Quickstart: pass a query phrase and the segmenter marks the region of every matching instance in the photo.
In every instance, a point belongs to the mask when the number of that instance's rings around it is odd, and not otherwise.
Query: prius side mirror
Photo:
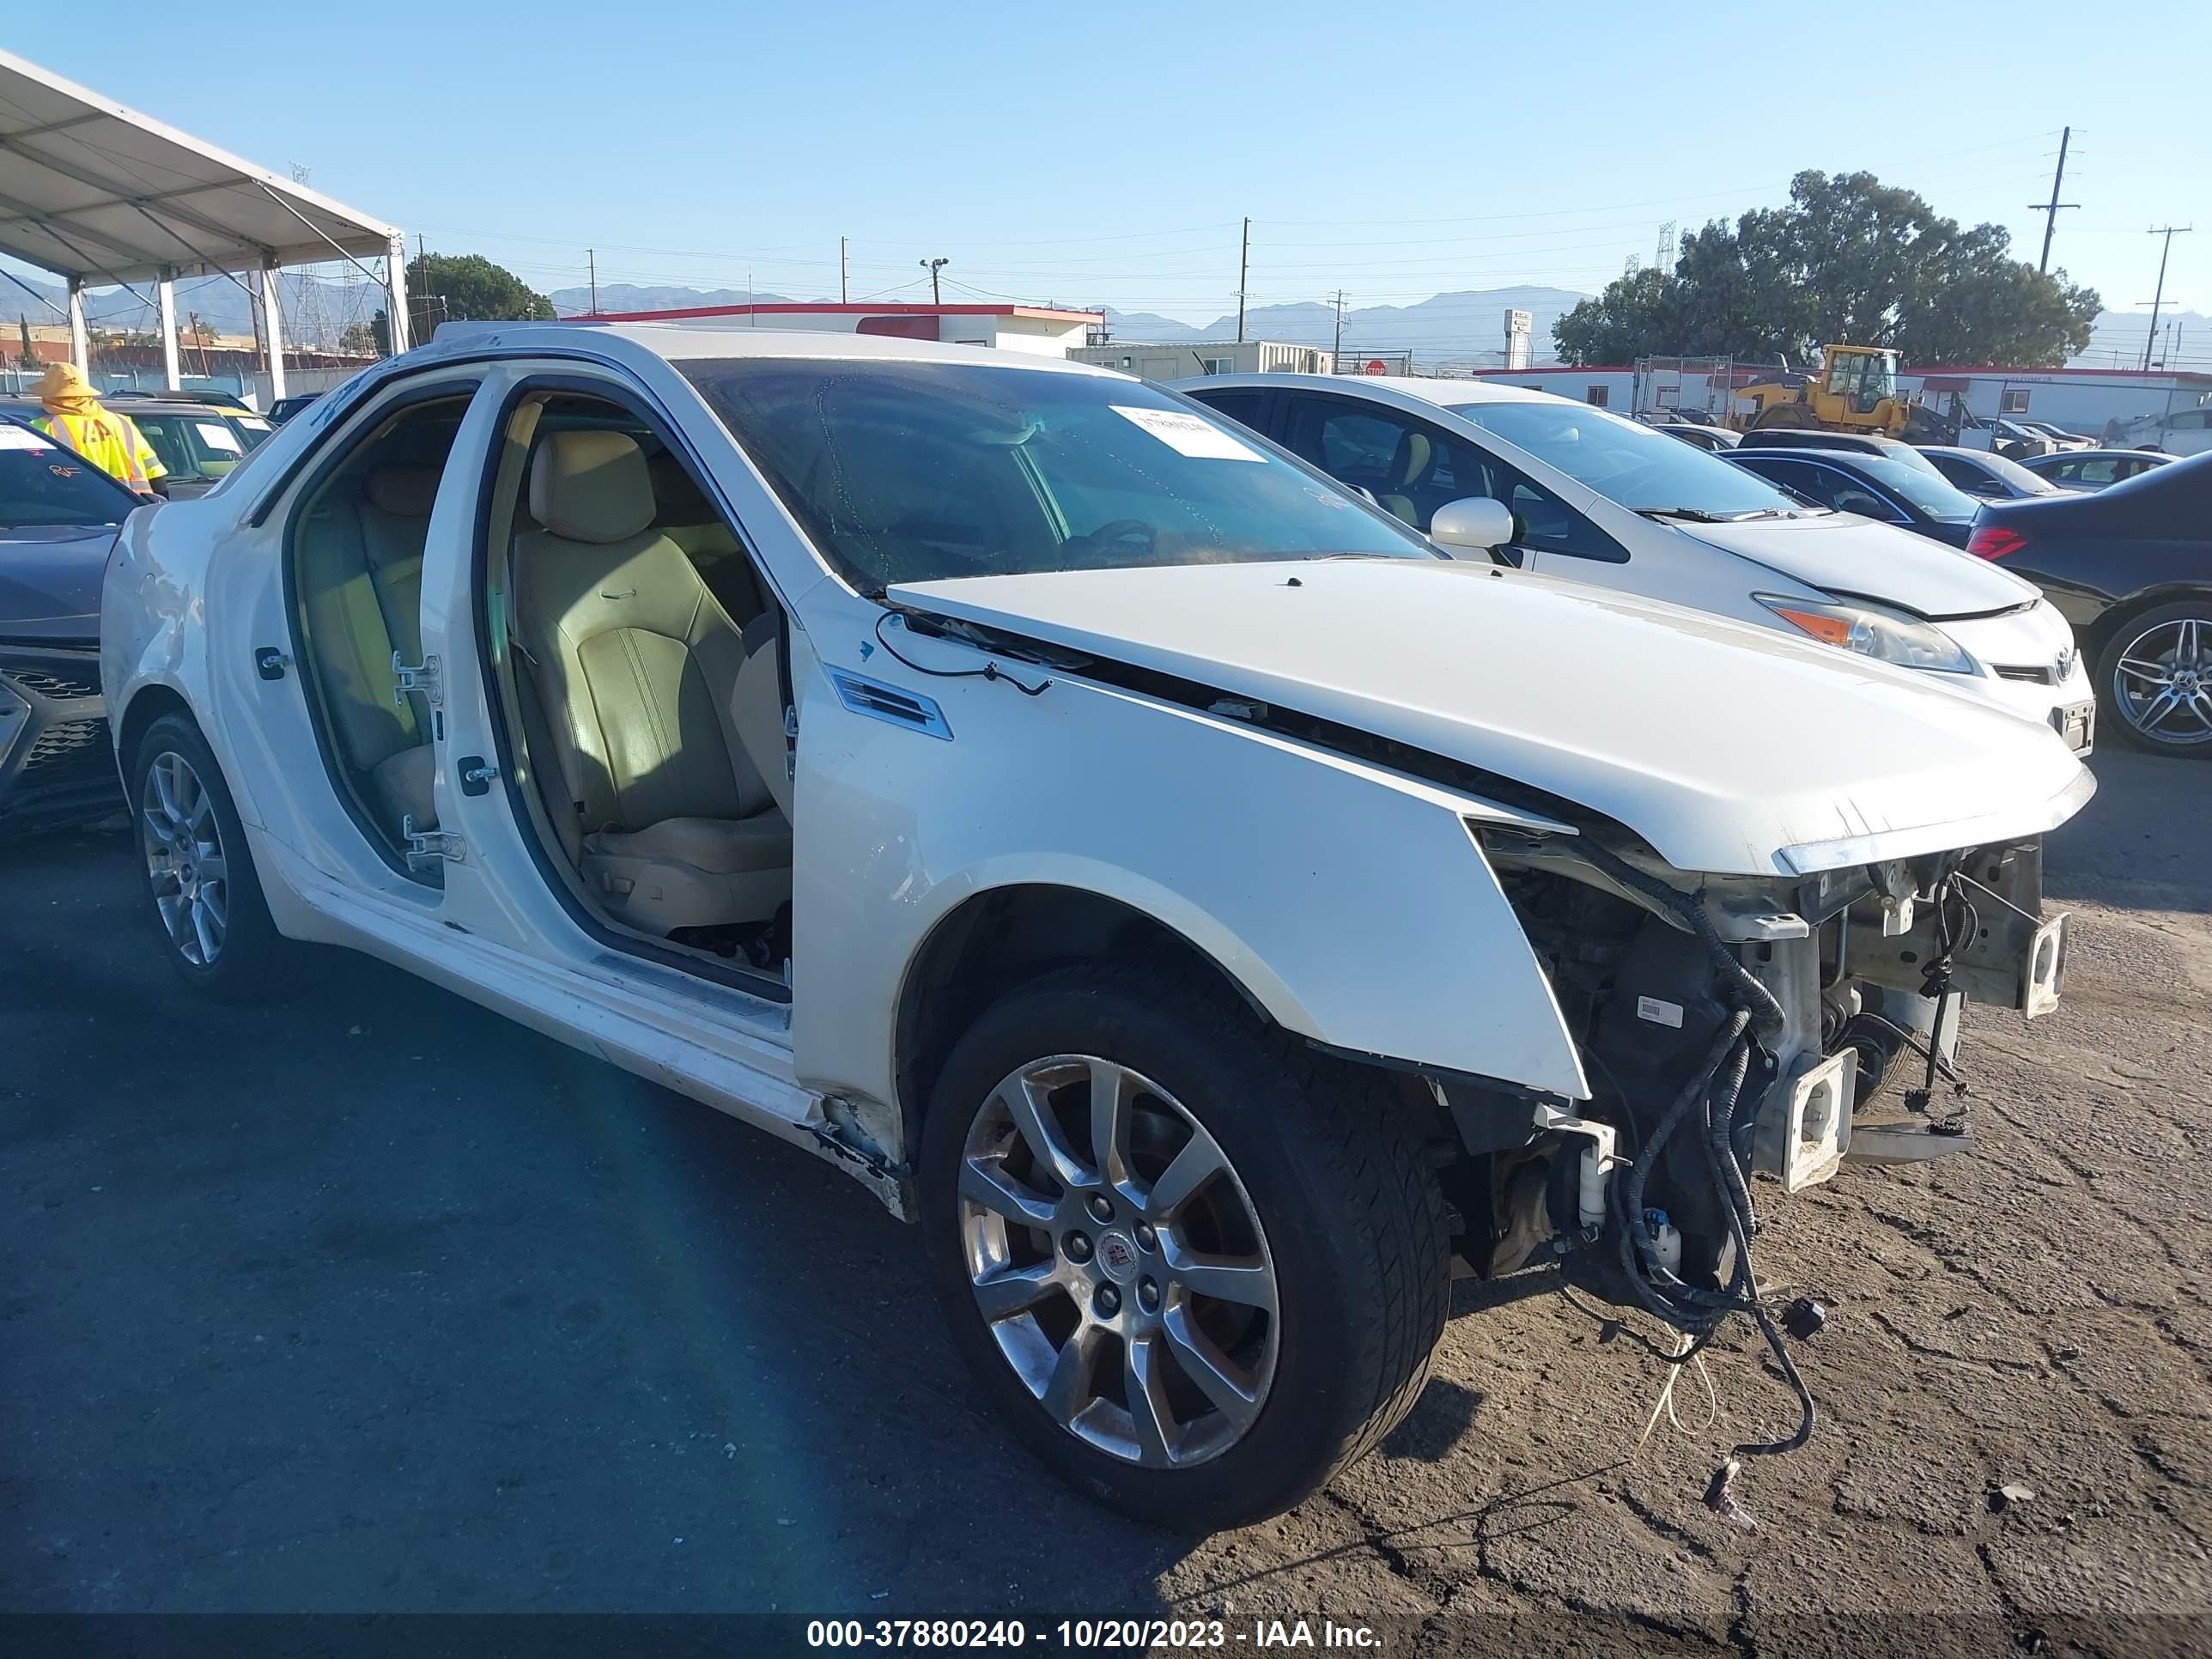
[[[1431,540],[1444,549],[1489,552],[1514,541],[1516,532],[1514,515],[1504,504],[1490,496],[1468,496],[1449,501],[1435,511],[1428,533]]]

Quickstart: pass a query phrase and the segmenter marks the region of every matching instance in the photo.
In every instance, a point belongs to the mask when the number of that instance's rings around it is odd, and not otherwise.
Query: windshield
[[[254,449],[273,432],[274,427],[270,421],[257,415],[248,414],[233,414],[227,417],[228,425],[238,436],[248,453]]]
[[[1851,465],[1929,517],[1940,521],[1964,523],[1972,520],[1982,503],[1959,489],[1930,467],[1917,466],[1889,458],[1851,454],[1847,459]]]
[[[228,473],[252,447],[235,428],[232,419],[212,410],[189,414],[133,410],[131,416],[168,471],[183,478],[218,478]]]
[[[119,524],[135,505],[130,495],[95,468],[27,428],[0,419],[0,529]]]
[[[1650,427],[1570,403],[1504,401],[1455,406],[1451,412],[1513,444],[1622,506],[1645,512],[1675,510],[1733,517],[1766,514],[1791,515],[1804,508],[1794,495],[1711,453]]]
[[[1991,453],[1976,455],[1976,463],[2015,489],[2029,495],[2055,495],[2066,493],[2045,477],[2008,458]]]
[[[872,593],[896,582],[1070,569],[1298,559],[1338,554],[1435,558],[1435,551],[1409,532],[1224,418],[1146,385],[1106,375],[970,363],[763,358],[678,362],[821,550],[855,586]]]

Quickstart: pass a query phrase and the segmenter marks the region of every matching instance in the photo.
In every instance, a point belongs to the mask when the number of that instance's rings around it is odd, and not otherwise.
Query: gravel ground
[[[1686,1378],[1680,1418],[1631,1455],[1661,1378],[1640,1318],[1612,1321],[1544,1273],[1462,1290],[1429,1393],[1383,1451],[1283,1520],[1193,1543],[1121,1522],[1052,1485],[975,1407],[928,1304],[910,1233],[826,1166],[369,961],[333,959],[307,994],[275,1010],[227,1011],[186,1003],[154,951],[125,844],[93,834],[0,847],[0,1611],[790,1612],[875,1618],[1000,1611],[1047,1620],[1107,1613],[1369,1622],[1398,1650],[1616,1651],[2193,1650],[2212,1634],[2212,1228],[2194,1162],[2212,1149],[2212,769],[2112,752],[2096,761],[2103,793],[2053,843],[2048,884],[2077,917],[2065,1001],[2044,1021],[1975,1010],[1966,1032],[1979,1153],[1911,1170],[1859,1168],[1774,1213],[1761,1270],[1822,1295],[1832,1322],[1798,1352],[1825,1419],[1807,1451],[1749,1468],[1740,1494],[1759,1526],[1740,1531],[1701,1504],[1705,1479],[1729,1443],[1786,1431],[1795,1407],[1753,1340],[1716,1345],[1718,1422]]]

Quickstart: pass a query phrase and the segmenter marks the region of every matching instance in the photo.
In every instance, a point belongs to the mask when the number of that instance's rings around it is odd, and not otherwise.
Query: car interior
[[[420,599],[423,554],[438,485],[470,398],[461,395],[411,405],[391,415],[353,447],[304,502],[289,526],[289,550],[296,635],[330,752],[358,814],[371,823],[391,854],[404,853],[406,833],[434,829],[432,711],[421,691],[402,691],[394,661],[421,663]],[[434,882],[440,875],[434,862],[414,874]]]
[[[525,398],[510,418],[489,515],[486,605],[501,650],[494,665],[523,792],[573,893],[599,919],[627,932],[779,974],[788,954],[792,859],[791,793],[781,641],[782,621],[737,538],[684,462],[647,425],[618,405],[575,394],[550,393]]]

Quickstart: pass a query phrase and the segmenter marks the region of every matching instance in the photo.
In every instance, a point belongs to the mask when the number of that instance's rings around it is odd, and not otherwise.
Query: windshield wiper
[[[1733,512],[1719,512],[1688,507],[1646,507],[1632,509],[1643,516],[1656,519],[1676,518],[1700,523],[1734,523],[1771,518],[1796,516],[1784,509],[1766,508]]]

